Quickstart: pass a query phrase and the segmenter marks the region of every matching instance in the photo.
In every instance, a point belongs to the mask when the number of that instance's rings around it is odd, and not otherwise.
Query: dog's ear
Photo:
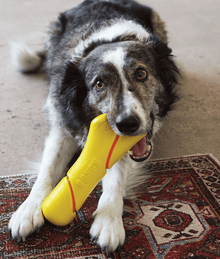
[[[58,18],[58,19],[51,23],[50,28],[53,34],[57,37],[61,36],[65,31],[66,29],[67,21],[65,13],[60,13],[59,17]]]
[[[148,45],[151,45],[153,48],[153,55],[155,59],[156,65],[157,74],[160,78],[165,87],[172,87],[174,83],[175,85],[177,82],[177,75],[179,74],[179,70],[175,63],[173,59],[172,51],[173,50],[168,47],[167,43],[162,40],[160,40],[157,36],[153,35],[151,35],[148,39]]]
[[[61,98],[63,98],[68,104],[77,109],[79,109],[83,108],[83,104],[85,99],[87,95],[87,87],[85,83],[84,79],[81,73],[75,63],[71,62],[68,62],[66,66],[65,73],[60,92]]]
[[[153,35],[151,35],[148,39],[148,44],[152,46],[152,56],[153,54],[155,60],[155,64],[156,76],[163,86],[165,91],[158,96],[157,101],[160,107],[160,115],[161,117],[165,117],[169,111],[173,109],[173,105],[178,99],[178,97],[174,88],[177,83],[177,78],[179,73],[180,73],[178,68],[175,63],[173,58],[172,51],[168,46],[167,43],[162,40],[160,40],[157,36]]]
[[[63,34],[65,32],[66,28],[67,20],[64,14],[65,13],[61,13],[59,16],[58,21],[59,19],[59,30],[60,34]]]

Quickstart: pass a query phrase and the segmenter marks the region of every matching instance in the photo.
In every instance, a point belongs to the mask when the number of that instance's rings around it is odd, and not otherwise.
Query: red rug
[[[28,195],[35,180],[31,175],[23,175],[0,178],[0,258],[85,258],[89,259],[114,258],[122,258],[126,259],[135,258],[153,259],[160,258],[178,259],[195,258],[199,259],[220,258],[220,167],[210,155],[197,155],[193,156],[152,161],[150,170],[156,174],[146,185],[147,191],[135,200],[126,200],[125,205],[131,208],[132,212],[126,212],[123,217],[126,233],[126,244],[114,253],[107,256],[94,243],[90,242],[89,231],[92,221],[92,214],[97,205],[98,199],[101,193],[101,187],[97,186],[88,199],[74,221],[66,227],[57,227],[47,222],[40,232],[29,237],[26,242],[19,244],[9,238],[7,231],[8,222],[13,212],[23,201]]]

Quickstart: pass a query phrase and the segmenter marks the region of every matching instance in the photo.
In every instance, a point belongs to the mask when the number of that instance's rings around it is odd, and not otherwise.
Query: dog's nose
[[[116,120],[116,125],[120,132],[126,135],[130,135],[137,131],[140,125],[140,121],[138,117],[133,115],[132,116],[128,116],[123,118],[119,121]]]

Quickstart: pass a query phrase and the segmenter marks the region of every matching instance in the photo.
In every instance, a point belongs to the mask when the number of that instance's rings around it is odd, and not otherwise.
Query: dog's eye
[[[97,80],[96,82],[96,86],[98,89],[102,89],[106,86],[105,85],[102,80]]]
[[[136,72],[136,76],[137,80],[143,80],[147,79],[148,74],[147,73],[144,69],[138,69]]]

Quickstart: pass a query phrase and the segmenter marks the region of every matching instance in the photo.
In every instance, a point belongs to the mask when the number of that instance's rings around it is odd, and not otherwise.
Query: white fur
[[[121,72],[122,75],[123,67],[125,64],[125,53],[122,47],[118,47],[118,48],[114,50],[110,50],[105,53],[102,58],[103,62],[106,63],[110,62],[111,63],[116,67],[119,69],[117,70]]]
[[[103,192],[99,200],[97,209],[94,214],[95,219],[90,231],[91,236],[97,241],[98,245],[104,249],[108,252],[114,251],[119,245],[123,245],[125,238],[125,231],[123,225],[122,217],[123,209],[123,198],[125,194],[126,189],[125,188],[128,176],[129,170],[129,163],[125,163],[125,159],[122,159],[114,165],[111,169],[109,169],[106,175],[102,180],[103,188]]]
[[[85,40],[80,41],[79,43],[74,50],[73,58],[77,57],[78,56],[82,56],[82,54],[87,47],[94,41],[99,40],[107,40],[111,41],[112,40],[119,35],[124,35],[135,34],[137,38],[141,40],[146,39],[149,37],[149,33],[140,25],[136,23],[133,21],[124,20],[116,21],[116,23],[113,19],[112,23],[115,23],[110,26],[106,26],[102,27],[99,31],[95,31],[90,37]]]
[[[20,72],[29,72],[33,71],[37,69],[41,66],[42,62],[41,58],[39,57],[32,51],[22,42],[18,41],[12,41],[11,43],[10,41],[11,59],[12,63],[16,70]]]

